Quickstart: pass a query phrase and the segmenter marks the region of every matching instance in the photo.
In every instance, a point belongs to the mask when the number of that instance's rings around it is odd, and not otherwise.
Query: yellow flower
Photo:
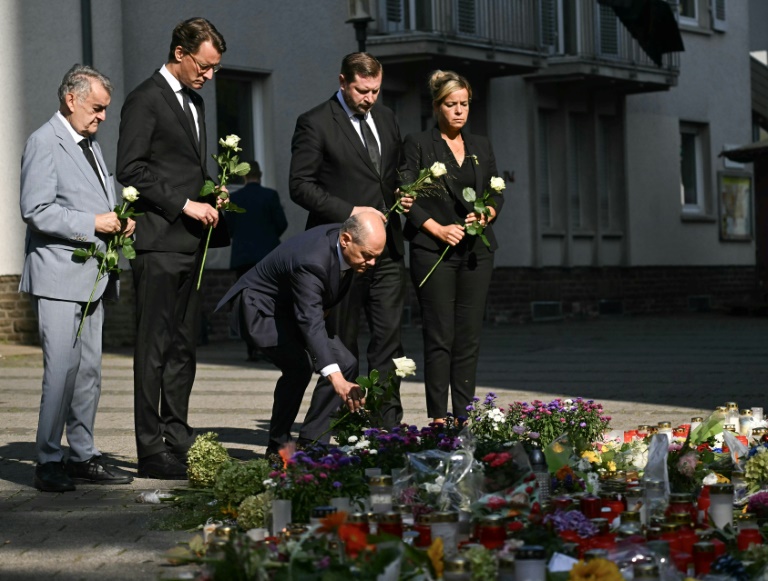
[[[588,562],[580,561],[573,566],[569,575],[569,581],[623,581],[623,577],[620,572],[616,564],[606,559],[600,558],[595,558]]]
[[[596,452],[589,450],[582,452],[582,458],[588,459],[587,460],[591,463],[599,463],[600,461],[598,454]]]
[[[562,452],[563,452],[564,448],[560,443],[556,442],[554,442],[551,446],[551,448],[553,452],[558,454]]]
[[[613,472],[615,472],[617,468],[616,467],[616,463],[613,461],[609,461],[607,464],[607,470]]]
[[[430,560],[435,573],[435,577],[439,579],[443,574],[444,565],[443,560],[443,541],[441,537],[437,537],[432,543],[427,552],[427,554]]]

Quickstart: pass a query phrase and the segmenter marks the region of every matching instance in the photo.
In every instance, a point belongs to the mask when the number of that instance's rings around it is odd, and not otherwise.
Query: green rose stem
[[[339,418],[335,423],[320,435],[314,440],[312,442],[309,447],[311,447],[318,443],[319,440],[334,429],[335,426],[340,423],[352,413],[348,409],[344,415]]]
[[[419,288],[421,288],[437,267],[443,259],[447,252],[451,247],[450,245],[447,245],[437,262],[433,266],[424,278],[419,285]]]
[[[107,245],[107,249],[103,259],[101,260],[95,283],[83,313],[76,337],[76,338],[80,338],[88,310],[93,299],[98,283],[104,277],[104,267],[107,262],[107,258],[111,252],[115,251],[114,245],[116,237],[112,236]],[[119,216],[123,216],[127,210],[128,202],[124,201],[118,213]],[[118,236],[122,236],[122,234],[118,234]]]
[[[225,151],[221,154],[212,156],[220,168],[219,185],[215,185],[213,181],[207,179],[198,197],[203,197],[214,194],[224,202],[219,205],[217,203],[217,211],[229,211],[241,213],[246,211],[233,204],[230,200],[228,192],[223,191],[229,180],[230,175],[245,176],[250,170],[250,165],[245,162],[240,163],[237,156],[232,156],[233,152],[242,151],[237,145],[241,139],[235,135],[230,135],[225,139],[219,139],[219,143]],[[213,226],[207,226],[208,231],[202,259],[197,279],[196,290],[200,289],[203,272],[211,237]]]

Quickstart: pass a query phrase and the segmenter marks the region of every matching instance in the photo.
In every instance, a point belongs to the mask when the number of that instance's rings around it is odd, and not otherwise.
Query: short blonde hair
[[[467,90],[470,102],[472,98],[472,90],[471,86],[466,78],[452,71],[448,71],[436,70],[431,73],[429,79],[429,87],[434,105],[439,105],[453,92],[463,89]]]

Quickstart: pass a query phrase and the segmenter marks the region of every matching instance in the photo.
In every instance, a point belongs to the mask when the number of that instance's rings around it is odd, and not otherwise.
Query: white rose
[[[447,172],[446,168],[444,164],[440,162],[435,162],[430,168],[430,172],[433,177],[437,178],[442,176],[446,174]]]
[[[237,147],[241,138],[236,135],[232,134],[227,136],[227,137],[223,139],[219,139],[219,144],[223,147],[230,149],[234,151],[241,151],[241,148]]]
[[[713,472],[711,472],[705,476],[702,480],[702,484],[706,486],[710,486],[717,483],[718,479],[717,480],[717,475]]]
[[[350,443],[354,443],[358,441],[359,438],[358,437],[353,435],[348,438],[348,442]]]
[[[500,177],[492,177],[490,180],[490,187],[497,192],[500,192],[506,188],[506,184],[504,179]]]
[[[416,365],[414,361],[406,357],[402,357],[398,358],[394,358],[393,361],[395,365],[395,372],[398,377],[404,378],[415,374],[416,369]]]
[[[370,455],[374,455],[378,454],[378,450],[376,449],[370,449],[369,452]]]
[[[129,202],[135,202],[139,196],[139,192],[134,187],[131,186],[123,188],[122,193],[122,200]]]

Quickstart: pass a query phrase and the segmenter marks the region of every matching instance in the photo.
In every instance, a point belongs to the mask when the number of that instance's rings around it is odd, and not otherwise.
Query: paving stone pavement
[[[602,402],[616,429],[667,420],[678,424],[730,400],[745,406],[765,405],[768,368],[768,319],[731,317],[713,313],[661,318],[613,318],[485,328],[478,371],[478,396],[494,391],[502,403],[581,396]],[[34,441],[39,402],[42,361],[40,349],[0,344],[0,580],[159,579],[181,578],[192,573],[192,567],[171,567],[164,561],[163,552],[190,538],[189,532],[156,532],[151,525],[168,507],[136,503],[141,491],[168,490],[179,483],[140,479],[127,486],[79,486],[76,492],[61,494],[40,493],[31,486],[34,468]],[[192,397],[190,423],[200,431],[216,431],[232,456],[247,460],[264,452],[272,391],[279,373],[268,364],[245,362],[245,347],[234,341],[199,348],[197,378]],[[102,394],[96,424],[97,445],[119,466],[136,471],[132,408],[132,359],[130,351],[124,350],[104,354]],[[427,423],[421,370],[402,387],[406,421],[420,425]],[[405,329],[405,352],[421,367],[423,361],[419,329]],[[310,388],[302,404],[302,415],[309,403]]]

